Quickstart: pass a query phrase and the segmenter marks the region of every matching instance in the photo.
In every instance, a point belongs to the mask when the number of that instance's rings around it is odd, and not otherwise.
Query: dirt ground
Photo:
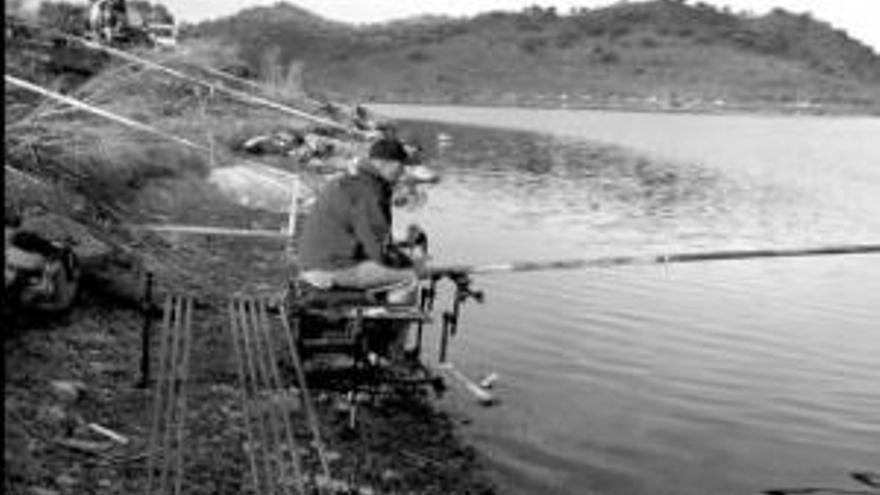
[[[78,303],[68,314],[43,319],[19,315],[7,320],[4,336],[5,378],[4,477],[5,493],[35,495],[144,493],[153,390],[139,387],[143,313],[137,297],[143,293],[144,268],[116,268],[116,272],[99,274],[86,281]],[[184,291],[197,297],[193,323],[193,349],[186,419],[183,494],[251,494],[238,375],[231,356],[230,329],[225,305],[231,293],[276,290],[283,286],[287,271],[283,245],[279,242],[242,239],[161,239],[149,235],[134,244],[145,259],[162,259],[162,269],[156,270],[154,302],[170,291]],[[480,456],[458,436],[453,418],[433,407],[430,395],[387,398],[359,407],[357,428],[348,428],[348,414],[339,410],[335,394],[315,392],[321,434],[327,449],[332,477],[366,493],[449,494],[487,494],[496,491],[481,464]],[[166,212],[168,221],[205,223],[238,227],[279,226],[283,218],[227,205],[223,208],[201,202]],[[308,446],[309,432],[302,412],[292,412],[297,437]],[[88,428],[91,422],[124,436],[124,445]],[[154,336],[162,322],[155,317],[151,326]],[[153,358],[158,354],[153,338]]]

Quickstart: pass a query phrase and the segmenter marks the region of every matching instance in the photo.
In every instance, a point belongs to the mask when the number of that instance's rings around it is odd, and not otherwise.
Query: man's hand
[[[407,236],[405,241],[407,245],[414,248],[419,247],[426,255],[428,248],[428,240],[426,232],[419,226],[415,224],[410,224],[407,229]]]
[[[428,267],[428,257],[420,257],[412,259],[412,268],[415,273],[417,278],[422,279],[430,277],[430,267]]]

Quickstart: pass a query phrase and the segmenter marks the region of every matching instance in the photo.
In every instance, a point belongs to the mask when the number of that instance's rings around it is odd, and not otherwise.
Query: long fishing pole
[[[420,277],[434,281],[447,277],[457,285],[457,296],[476,297],[478,301],[483,297],[479,293],[469,290],[470,280],[469,275],[478,274],[509,273],[588,268],[613,267],[632,265],[655,265],[659,264],[768,258],[869,254],[880,254],[880,244],[857,244],[800,248],[759,249],[747,250],[725,250],[702,252],[689,252],[648,255],[614,256],[546,261],[523,261],[497,264],[475,265],[452,265],[428,267],[421,271]],[[469,393],[481,404],[485,406],[493,404],[496,400],[491,393],[465,376],[450,363],[441,363],[440,369],[462,384]],[[773,492],[782,495],[783,491]]]
[[[315,123],[357,134],[359,132],[355,129],[332,120],[317,116],[262,97],[221,85],[217,85],[183,72],[149,60],[136,56],[124,51],[49,27],[19,19],[11,19],[14,22],[52,33],[64,39],[78,43],[87,48],[97,51],[101,51],[108,54],[164,73],[174,77],[218,91],[223,92],[240,100],[256,104],[311,121]]]
[[[649,265],[729,260],[743,260],[748,259],[868,254],[880,254],[880,244],[855,244],[853,245],[836,245],[802,248],[796,248],[725,250],[702,252],[687,252],[647,255],[614,256],[543,261],[519,261],[507,263],[478,265],[442,265],[426,268],[423,273],[424,278],[455,277],[472,274],[485,274],[527,272],[570,269],[611,267],[633,265]]]
[[[5,74],[4,78],[5,82],[48,98],[56,100],[88,113],[110,120],[127,127],[159,137],[166,139],[188,148],[212,155],[213,148],[161,130],[151,125],[124,117],[73,98],[42,87],[33,83]],[[241,231],[234,229],[229,229],[193,226],[171,226],[164,230],[191,233],[265,237],[286,238],[283,233],[271,231]],[[273,174],[278,181],[291,181],[296,177],[286,172],[270,167],[260,162],[249,159],[238,160],[238,163],[260,168],[264,172]],[[6,170],[11,170],[39,184],[39,180],[6,164]],[[144,230],[163,230],[161,226],[148,225],[138,227]]]
[[[40,95],[62,102],[73,107],[116,122],[128,127],[172,141],[189,148],[204,152],[210,152],[210,148],[201,144],[196,143],[185,138],[171,134],[144,123],[127,118],[88,104],[76,99],[42,87],[38,85],[4,73],[5,82]]]

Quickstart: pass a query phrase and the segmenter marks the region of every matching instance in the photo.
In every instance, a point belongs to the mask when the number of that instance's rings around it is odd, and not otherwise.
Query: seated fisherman
[[[406,173],[408,168],[414,168],[423,181],[425,166],[412,167],[411,158],[399,140],[386,138],[376,142],[371,146],[368,159],[361,164],[356,174],[344,175],[327,184],[320,192],[305,222],[299,244],[300,279],[319,289],[336,288],[386,292],[386,303],[414,302],[417,283],[416,262],[404,253],[392,240],[392,203],[394,186]],[[425,236],[419,229],[410,228],[410,237]]]

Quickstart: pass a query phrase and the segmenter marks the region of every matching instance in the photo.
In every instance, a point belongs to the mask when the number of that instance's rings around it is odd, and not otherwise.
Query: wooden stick
[[[91,430],[108,438],[119,444],[126,445],[129,443],[129,439],[126,437],[118,433],[100,425],[96,423],[88,423],[86,426]]]

